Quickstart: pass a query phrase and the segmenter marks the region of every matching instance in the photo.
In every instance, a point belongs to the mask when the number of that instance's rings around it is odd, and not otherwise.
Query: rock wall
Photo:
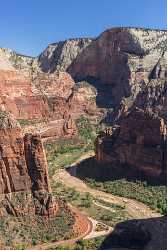
[[[32,74],[17,70],[0,70],[0,105],[1,109],[5,109],[14,114],[15,117],[24,125],[34,124],[40,124],[42,136],[54,137],[71,136],[75,133],[76,127],[74,124],[74,120],[78,118],[83,114],[96,116],[101,113],[97,110],[96,103],[96,94],[92,87],[87,85],[87,83],[77,84],[78,88],[70,75],[64,72],[54,72],[53,74],[49,74],[40,72]],[[69,129],[64,129],[71,119],[74,126]],[[51,122],[55,120],[54,127]],[[33,126],[32,130],[35,130],[36,126]]]
[[[50,73],[58,70],[59,71],[66,71],[67,69],[79,54],[91,43],[92,39],[86,38],[80,38],[78,39],[71,39],[64,41],[63,41],[56,43],[50,44],[41,54],[37,59],[36,63],[39,70],[43,72],[47,72]]]
[[[107,130],[106,132],[102,132],[98,137],[96,141],[96,158],[99,163],[109,163],[117,167],[122,166],[131,167],[137,169],[141,171],[148,176],[159,177],[166,176],[167,172],[167,143],[166,139],[167,133],[167,128],[163,118],[156,116],[148,111],[144,111],[137,108],[130,112],[126,114],[124,118],[121,119],[120,125]]]
[[[64,109],[66,110],[68,106],[66,104],[66,99],[70,96],[74,82],[68,74],[61,72],[48,75],[43,73],[39,74],[32,75],[28,74],[28,75],[24,72],[15,70],[11,71],[1,70],[0,73],[1,102],[1,106],[3,105],[10,111],[14,114],[17,119],[33,119],[52,118],[58,117],[62,118],[64,113]],[[62,112],[60,114],[59,106],[63,107],[62,108]]]
[[[41,140],[39,136],[35,136],[30,134],[23,136],[20,126],[13,117],[12,115],[5,111],[1,111],[0,116],[0,214],[3,215],[7,214],[20,215],[19,206],[25,205],[25,209],[22,210],[26,213],[30,211],[42,215],[48,215],[52,212],[53,205],[51,193],[51,189],[49,184],[47,164],[45,153],[43,147]],[[17,196],[17,199],[13,198]]]
[[[19,125],[13,120],[7,118],[5,113],[4,112],[1,116],[0,140],[0,163],[1,167],[0,178],[0,194],[4,194],[13,192],[30,190],[31,186],[31,184],[26,163],[25,159],[24,144],[23,136],[21,134],[21,129]],[[4,115],[3,119],[2,115]]]
[[[32,185],[32,190],[46,190],[47,192],[51,192],[50,183],[49,185],[48,170],[47,162],[46,158],[45,153],[41,139],[39,135],[26,134],[24,137],[24,141],[25,157],[26,162],[28,170],[28,173],[30,177]]]
[[[53,74],[37,73],[33,75],[33,76],[22,71],[14,70],[0,70],[0,105],[1,109],[5,109],[14,114],[15,117],[22,122],[23,121],[25,125],[31,121],[37,123],[43,123],[43,127],[47,127],[49,122],[54,120],[58,122],[57,123],[52,134],[58,137],[63,135],[63,128],[67,122],[70,114],[70,107],[68,101],[68,99],[71,95],[74,82],[68,74],[64,72],[56,72]]]
[[[28,72],[36,78],[39,86],[45,86],[42,81],[47,82],[51,84],[51,88],[47,87],[47,91],[53,91],[58,96],[62,96],[62,92],[69,93],[71,82],[69,79],[61,82],[61,85],[57,83],[57,90],[52,83],[53,73],[57,71],[67,71],[74,78],[76,82],[85,79],[91,82],[96,88],[97,92],[96,105],[102,108],[117,108],[125,98],[129,105],[134,102],[139,93],[146,91],[150,91],[150,85],[158,88],[155,94],[157,98],[161,90],[166,83],[167,67],[167,31],[135,28],[113,28],[105,31],[95,39],[71,39],[61,42],[49,45],[39,57],[35,58],[28,57],[16,54],[10,50],[4,49],[0,49],[0,68],[5,70],[18,69],[22,71]],[[58,88],[60,88],[61,94],[59,93]],[[2,62],[7,62],[5,66]]]
[[[67,121],[65,119],[62,127],[62,119],[70,115],[72,119],[78,119],[82,114],[96,118],[103,118],[107,112],[106,122],[113,123],[119,118],[122,105],[126,104],[127,108],[134,106],[141,108],[151,108],[160,116],[167,120],[166,112],[167,108],[166,92],[167,60],[167,31],[133,28],[115,28],[104,31],[101,35],[95,39],[71,39],[61,42],[49,45],[43,53],[37,58],[33,58],[20,55],[8,49],[0,49],[0,82],[1,92],[0,105],[3,106],[13,113],[19,120],[35,120],[39,123],[40,122],[51,120],[60,121],[55,130],[55,135],[62,135],[63,129]],[[90,86],[83,84],[84,80],[88,81]],[[110,113],[113,108],[114,112]]]
[[[86,79],[94,79],[94,82],[98,82],[104,86],[107,84],[106,88],[112,87],[108,99],[112,99],[113,106],[118,106],[124,98],[130,98],[134,100],[139,92],[149,83],[151,79],[163,79],[166,77],[167,55],[167,32],[165,31],[144,29],[132,28],[114,28],[105,31],[96,39],[91,42],[77,57],[68,68],[67,70],[76,81]]]

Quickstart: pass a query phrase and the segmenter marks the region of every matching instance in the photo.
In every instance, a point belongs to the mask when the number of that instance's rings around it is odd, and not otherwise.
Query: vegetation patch
[[[79,209],[79,211],[83,212],[84,213],[98,221],[104,223],[109,226],[113,226],[117,224],[119,222],[129,219],[129,217],[124,210],[124,208],[118,205],[112,204],[93,197],[88,193],[81,193],[77,192],[74,188],[69,188],[65,187],[62,183],[58,182],[52,182],[52,186],[53,194],[57,197],[58,197],[67,202],[68,202]],[[107,209],[103,207],[103,206],[107,207]]]
[[[46,220],[39,216],[23,216],[17,217],[11,216],[0,218],[0,238],[3,245],[13,247],[12,249],[24,249],[28,245],[35,245],[48,242],[52,242],[72,238],[72,227],[74,223],[74,219],[72,215],[65,210],[64,206],[61,206],[58,213],[54,218],[50,218]]]
[[[53,248],[47,249],[50,250],[95,250],[100,249],[100,247],[103,241],[104,241],[104,237],[98,237],[98,238],[87,240],[80,240],[75,244],[73,244],[69,246],[60,246]]]
[[[89,120],[86,116],[81,116],[77,121],[78,134],[81,139],[82,139],[87,146],[92,146],[92,150],[94,147],[94,141],[97,135],[95,131],[96,131],[95,127],[92,125],[91,124]]]
[[[69,140],[56,141],[53,143],[48,143],[45,145],[47,158],[48,163],[49,167],[49,176],[52,177],[58,169],[63,168],[69,167],[70,165],[76,161],[83,155],[87,152],[91,150],[91,146],[89,147],[90,146],[87,147],[80,139],[76,138]]]
[[[124,197],[128,198],[135,199],[147,205],[151,208],[165,215],[167,214],[167,185],[162,185],[158,183],[151,183],[147,181],[142,178],[138,178],[135,174],[130,177],[129,172],[131,172],[130,168],[126,173],[125,169],[118,169],[110,165],[99,165],[94,158],[89,159],[85,161],[78,165],[77,170],[77,175],[85,181],[92,187],[101,190],[105,192],[110,193]]]

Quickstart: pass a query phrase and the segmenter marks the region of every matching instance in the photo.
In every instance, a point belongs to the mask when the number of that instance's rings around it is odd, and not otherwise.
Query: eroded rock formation
[[[56,118],[58,119],[63,117],[64,111],[63,109],[67,110],[66,100],[71,94],[71,90],[74,84],[74,82],[70,76],[66,73],[61,72],[57,72],[53,74],[49,74],[39,73],[35,75],[25,74],[25,72],[14,70],[13,71],[1,70],[0,73],[1,100],[1,106],[3,105],[10,111],[14,114],[17,119],[33,119]],[[60,105],[63,108],[61,113],[59,109]]]
[[[71,40],[62,43],[62,48],[60,49],[60,44],[50,45],[38,59],[37,68],[42,69],[42,60],[48,67],[47,72],[52,72],[58,69],[62,69],[66,71],[74,78],[76,82],[86,80],[96,88],[96,99],[95,106],[98,107],[108,109],[113,108],[116,112],[110,116],[107,117],[108,120],[113,122],[117,117],[117,113],[119,113],[120,105],[125,102],[128,107],[134,105],[143,108],[147,105],[156,107],[156,112],[160,112],[160,115],[165,115],[166,105],[166,99],[165,95],[166,91],[167,61],[167,31],[135,28],[113,28],[105,31],[97,38],[83,43],[82,49],[78,49],[78,42]],[[81,100],[82,97],[82,93],[78,92],[77,94]],[[86,110],[90,110],[89,105],[88,105]]]
[[[11,214],[17,216],[21,214],[32,213],[42,215],[51,215],[53,207],[53,203],[51,193],[48,177],[47,163],[43,146],[41,141],[40,136],[35,136],[30,134],[23,136],[19,123],[14,119],[12,115],[5,111],[1,111],[0,114],[0,215]]]
[[[149,176],[155,177],[159,177],[166,176],[167,172],[167,143],[166,139],[167,133],[167,128],[163,118],[159,117],[149,111],[145,111],[140,109],[135,108],[135,109],[125,115],[122,119],[119,126],[108,129],[100,134],[97,138],[96,143],[96,158],[99,163],[109,163],[116,167],[122,166],[135,168]]]
[[[91,42],[73,62],[68,68],[68,72],[72,75],[75,80],[91,79],[102,84],[103,85],[108,84],[108,88],[112,86],[110,96],[114,105],[119,105],[123,98],[131,97],[133,101],[139,92],[149,83],[151,79],[163,79],[166,77],[167,55],[167,32],[165,31],[144,29],[130,28],[113,28],[105,31],[96,39]]]
[[[95,106],[102,108],[118,108],[122,101],[126,101],[128,106],[132,105],[138,95],[144,91],[150,93],[153,97],[158,98],[166,85],[167,65],[167,31],[135,28],[114,28],[105,31],[100,36],[95,39],[70,39],[66,41],[49,45],[39,57],[35,58],[28,57],[16,54],[16,53],[6,49],[1,49],[0,54],[1,69],[15,70],[17,69],[28,72],[37,80],[37,86],[45,86],[36,92],[40,91],[47,96],[51,94],[51,90],[55,97],[60,96],[64,98],[69,91],[72,91],[71,81],[68,77],[59,84],[57,79],[53,79],[53,73],[62,71],[66,71],[74,78],[76,82],[85,79],[89,81],[97,90]],[[43,92],[47,81],[47,89],[45,94]],[[36,102],[30,98],[25,102]],[[82,97],[82,93],[78,92],[81,101]],[[137,104],[143,105],[141,101]],[[152,86],[155,90],[150,90]],[[53,82],[58,84],[54,85]],[[60,93],[58,90],[60,87]],[[89,105],[87,109],[89,110]]]
[[[91,86],[86,83],[77,84],[76,87],[74,81],[68,73],[57,71],[51,74],[40,72],[34,72],[34,73],[22,70],[0,70],[0,91],[1,95],[0,100],[0,105],[1,109],[5,109],[13,113],[18,120],[25,125],[34,124],[31,129],[27,129],[27,131],[34,131],[36,127],[35,125],[39,123],[41,134],[45,137],[54,137],[56,138],[64,136],[70,137],[75,133],[76,129],[74,124],[74,120],[80,117],[80,115],[84,114],[97,116],[101,112],[97,110],[96,103],[96,93]],[[73,120],[73,124],[68,131],[63,129],[68,122],[69,125],[69,116],[71,121]]]
[[[63,72],[56,72],[52,74],[39,73],[32,76],[30,73],[28,74],[23,71],[13,70],[0,70],[0,91],[1,95],[0,100],[0,107],[9,111],[12,112],[17,119],[26,123],[29,121],[35,121],[36,124],[41,123],[41,130],[45,130],[49,129],[50,125],[48,125],[49,121],[56,121],[56,123],[52,129],[52,134],[56,137],[63,136],[63,127],[67,122],[66,118],[65,113],[70,114],[70,106],[68,100],[72,93],[72,89],[74,85],[74,82],[71,77],[67,73]],[[71,130],[72,134],[75,132]],[[47,132],[49,136],[49,131]]]
[[[48,72],[50,73],[58,70],[59,71],[66,71],[67,69],[76,58],[92,41],[92,39],[86,38],[81,38],[79,39],[71,39],[52,44],[49,45],[41,54],[37,59],[36,63],[40,70],[44,72]]]
[[[0,79],[1,92],[0,105],[10,111],[20,120],[36,120],[38,125],[26,127],[25,132],[33,131],[37,130],[45,138],[51,137],[54,138],[65,136],[69,137],[74,135],[76,131],[75,120],[79,118],[83,114],[94,120],[103,118],[107,112],[107,117],[103,120],[112,125],[119,124],[121,131],[125,130],[132,127],[131,122],[137,126],[132,129],[138,131],[138,137],[141,132],[141,137],[147,133],[150,138],[155,136],[150,133],[156,129],[155,133],[159,136],[158,127],[158,122],[161,118],[166,125],[167,119],[167,100],[166,95],[167,91],[167,32],[158,30],[131,28],[115,28],[104,31],[100,36],[95,39],[72,39],[62,42],[49,45],[43,53],[37,58],[31,58],[19,55],[9,50],[0,49],[0,62],[1,66]],[[119,145],[115,144],[111,146],[114,147],[125,153],[119,153],[119,161],[124,163],[128,160],[129,164],[146,168],[148,173],[149,164],[158,169],[156,175],[161,171],[162,163],[162,153],[160,140],[156,142],[158,146],[147,152],[144,142],[140,144],[138,142],[126,144],[120,140]],[[145,127],[139,131],[134,115],[135,107],[137,107],[142,111],[135,114],[140,115],[138,119],[147,123],[152,124],[150,130]],[[159,117],[150,121],[145,110],[152,112]],[[133,153],[134,147],[137,151],[136,158],[131,159],[126,150]],[[156,160],[147,160],[155,150]],[[124,131],[120,133],[117,139],[125,136]],[[127,112],[131,112],[129,116],[123,117]],[[132,121],[127,124],[127,119],[132,119]],[[138,127],[142,126],[141,122]]]

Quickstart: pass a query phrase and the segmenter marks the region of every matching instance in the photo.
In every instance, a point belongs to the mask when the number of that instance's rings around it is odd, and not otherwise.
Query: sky
[[[5,47],[10,48],[20,53],[32,56],[37,56],[46,48],[48,44],[71,38],[82,37],[95,37],[97,36],[106,29],[121,26],[144,27],[166,29],[167,27],[167,0],[0,0],[0,47]]]

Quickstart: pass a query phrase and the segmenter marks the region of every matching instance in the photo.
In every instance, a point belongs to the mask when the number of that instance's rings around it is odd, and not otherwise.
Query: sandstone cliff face
[[[2,48],[0,52],[1,68],[3,68],[5,61],[11,71],[11,68],[14,69],[19,68],[23,71],[29,71],[33,76],[40,75],[36,72],[45,72],[49,73],[59,71],[68,71],[76,81],[80,81],[86,79],[90,81],[96,87],[97,91],[96,105],[104,108],[112,107],[119,108],[120,103],[125,99],[130,106],[138,95],[144,90],[149,91],[148,85],[153,85],[160,90],[156,90],[155,96],[157,96],[166,80],[167,56],[167,31],[132,28],[114,28],[105,31],[97,39],[72,39],[62,42],[49,45],[43,53],[38,58],[31,58],[16,54],[16,53]],[[50,75],[45,75],[45,79]]]
[[[28,71],[32,70],[32,68],[35,58],[30,57],[28,56],[22,55],[15,52],[10,49],[4,48],[0,48],[0,69],[7,70],[12,70],[17,69],[21,70]]]
[[[78,39],[71,39],[64,41],[52,44],[51,44],[45,49],[37,59],[37,66],[41,71],[50,73],[58,70],[59,71],[66,71],[67,69],[79,54],[91,43],[92,39],[85,38],[82,38]]]
[[[75,83],[69,74],[65,72],[61,72],[57,71],[51,74],[40,72],[34,72],[33,74],[20,70],[0,70],[0,91],[1,95],[0,100],[0,105],[1,109],[5,109],[13,113],[16,118],[27,125],[31,123],[35,122],[35,126],[26,126],[25,131],[34,133],[36,131],[40,132],[43,137],[54,137],[56,138],[64,136],[72,136],[76,131],[76,127],[74,124],[74,120],[78,118],[83,114],[98,116],[103,114],[98,111],[96,104],[96,90],[90,85],[83,83],[75,85]],[[64,130],[64,128],[69,121],[69,119],[73,119],[73,128]]]
[[[64,107],[66,103],[66,99],[71,95],[71,90],[74,84],[74,82],[71,77],[67,74],[62,72],[48,75],[43,73],[37,74],[33,77],[30,75],[26,75],[22,72],[14,70],[12,71],[1,70],[0,73],[1,100],[1,105],[3,105],[16,116],[17,119],[40,119],[44,117],[53,117],[59,114],[61,118],[63,115],[63,109],[61,114],[57,107],[57,103],[61,104],[61,100],[64,100]],[[56,112],[56,107],[58,110]]]
[[[24,152],[24,143],[23,138],[21,135],[21,129],[19,125],[13,118],[9,117],[7,113],[1,111],[1,115],[0,124],[1,122],[0,131],[0,148],[1,156],[0,163],[1,167],[0,180],[1,180],[0,191],[1,194],[9,193],[18,191],[29,190],[30,188],[30,181],[26,164]]]
[[[64,117],[78,118],[82,114],[102,118],[107,109],[108,113],[106,120],[110,122],[115,122],[121,115],[122,110],[137,106],[142,109],[149,108],[166,120],[167,101],[166,96],[167,58],[167,32],[163,31],[133,28],[114,28],[104,32],[96,39],[72,39],[62,42],[49,45],[46,49],[39,57],[35,58],[26,57],[18,54],[10,50],[4,49],[0,49],[0,80],[1,92],[0,105],[13,112],[17,119],[34,120],[41,123],[45,122],[44,131],[48,124],[48,120],[57,121],[54,136],[62,136],[63,131],[66,121]],[[92,88],[85,85],[75,83],[68,74],[59,70],[69,72],[76,82],[81,81],[86,79],[92,86]],[[53,134],[53,128],[49,129],[48,133]],[[114,112],[111,114],[110,108],[114,108]]]
[[[143,87],[149,83],[151,79],[163,79],[166,77],[167,55],[167,32],[163,31],[143,29],[127,28],[116,28],[105,31],[96,40],[92,41],[72,63],[67,70],[76,81],[86,79],[93,79],[103,84],[111,85],[111,93],[110,97],[114,106],[119,105],[123,98],[131,98],[134,100]]]
[[[147,175],[157,177],[166,176],[167,172],[167,145],[166,140],[167,130],[165,123],[163,119],[148,111],[144,111],[136,108],[132,111],[124,116],[121,121],[119,126],[117,126],[113,129],[109,129],[105,132],[101,133],[96,141],[96,158],[99,163],[103,163],[107,162],[112,164],[117,167],[122,166],[126,166],[130,167],[135,168],[143,172]]]
[[[53,206],[52,199],[51,195],[49,194],[51,191],[48,178],[47,163],[44,151],[40,137],[31,135],[31,134],[24,136],[22,134],[20,126],[15,120],[9,113],[5,111],[1,111],[0,116],[0,214],[2,215],[11,214],[17,216],[21,213],[25,214],[30,212],[35,213],[42,215],[49,215]],[[25,205],[25,208],[20,211],[18,206],[22,206]]]
[[[26,74],[25,72],[16,70],[0,70],[0,91],[1,95],[0,100],[0,106],[2,109],[6,109],[14,114],[14,116],[19,120],[28,121],[35,120],[37,124],[42,122],[43,129],[49,127],[48,122],[54,120],[58,122],[55,124],[54,133],[52,132],[55,136],[63,136],[63,125],[67,122],[70,108],[68,100],[72,93],[72,89],[74,85],[74,82],[71,77],[67,73],[63,72],[56,72],[53,74],[37,73],[32,76],[31,74]]]

